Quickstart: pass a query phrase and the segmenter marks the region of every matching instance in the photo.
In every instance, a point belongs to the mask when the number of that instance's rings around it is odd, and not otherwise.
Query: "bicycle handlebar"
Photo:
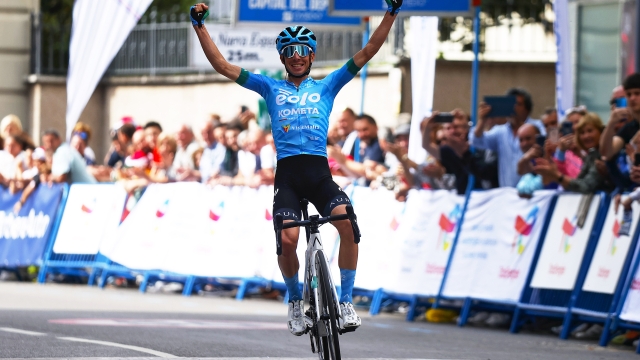
[[[361,235],[357,223],[357,218],[353,209],[349,204],[346,208],[347,214],[334,215],[322,218],[318,216],[312,216],[307,220],[289,222],[285,223],[282,215],[276,215],[275,218],[274,229],[276,233],[276,252],[279,257],[282,253],[282,247],[281,230],[296,227],[316,227],[333,221],[346,220],[350,220],[354,237],[354,243],[359,244]]]

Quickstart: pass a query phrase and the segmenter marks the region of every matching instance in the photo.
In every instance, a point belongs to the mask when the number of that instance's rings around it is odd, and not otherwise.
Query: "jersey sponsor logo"
[[[285,133],[288,133],[291,127],[289,124],[287,125],[283,125],[282,127]]]
[[[287,109],[279,110],[278,113],[278,117],[285,117],[293,115],[318,115],[320,114],[317,108],[296,108],[292,109]]]
[[[307,101],[313,103],[318,103],[321,99],[321,95],[318,93],[311,93],[305,92],[301,95],[293,95],[293,93],[283,89],[279,89],[279,95],[276,96],[276,105],[283,105],[286,103],[305,105],[307,104]]]
[[[292,126],[289,124],[285,125],[281,125],[285,133],[287,133],[292,130],[294,131],[307,130],[321,130],[320,126],[316,125],[308,125]],[[308,137],[313,140],[319,140],[319,138],[315,136],[315,139],[311,136]]]

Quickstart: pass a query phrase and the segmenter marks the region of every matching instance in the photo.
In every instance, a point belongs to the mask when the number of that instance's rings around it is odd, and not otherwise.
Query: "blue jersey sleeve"
[[[251,73],[244,69],[242,69],[240,75],[236,81],[236,83],[242,86],[247,89],[251,90],[259,94],[266,99],[268,94],[271,87],[276,81],[269,77],[258,74]]]
[[[322,81],[331,91],[334,95],[338,93],[344,85],[346,85],[349,81],[353,79],[360,69],[354,62],[352,58],[344,65],[339,69],[336,70],[331,73],[324,79]]]

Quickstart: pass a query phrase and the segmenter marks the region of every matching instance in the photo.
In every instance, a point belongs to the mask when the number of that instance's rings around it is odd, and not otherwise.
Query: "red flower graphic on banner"
[[[156,216],[157,218],[161,218],[164,217],[168,209],[169,201],[169,199],[167,199],[156,211]]]
[[[569,239],[576,233],[577,229],[577,218],[575,217],[571,222],[565,217],[562,227],[563,235],[562,240],[560,244],[560,250],[567,254],[570,250],[571,246],[569,243]]]
[[[390,224],[390,228],[394,231],[396,231],[400,225],[395,216],[394,216]]]
[[[210,209],[209,218],[214,221],[218,221],[220,218],[220,216],[216,214],[211,210]]]
[[[209,216],[210,219],[216,222],[221,218],[224,207],[224,201],[222,201],[218,206],[218,207],[214,209],[210,209]]]
[[[265,220],[270,221],[274,220],[272,215],[268,209],[265,209]]]
[[[82,212],[88,213],[92,213],[92,209],[87,206],[83,204],[81,207]]]
[[[521,216],[522,215],[517,215],[515,222],[515,226],[516,234],[512,243],[512,251],[516,250],[519,255],[523,254],[526,248],[527,240],[524,238],[531,235],[532,230],[536,222],[538,216],[539,208],[538,206],[534,206],[526,217],[526,219]]]

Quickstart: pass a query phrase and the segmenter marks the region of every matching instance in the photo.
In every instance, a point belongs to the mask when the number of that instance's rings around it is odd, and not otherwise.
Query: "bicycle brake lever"
[[[276,233],[276,252],[278,256],[282,255],[282,243],[281,234],[283,227],[283,216],[279,214],[275,215],[274,229]]]
[[[347,215],[351,223],[354,236],[354,241],[357,245],[360,241],[361,235],[357,222],[357,217],[354,211],[352,206],[348,205],[346,208]]]

